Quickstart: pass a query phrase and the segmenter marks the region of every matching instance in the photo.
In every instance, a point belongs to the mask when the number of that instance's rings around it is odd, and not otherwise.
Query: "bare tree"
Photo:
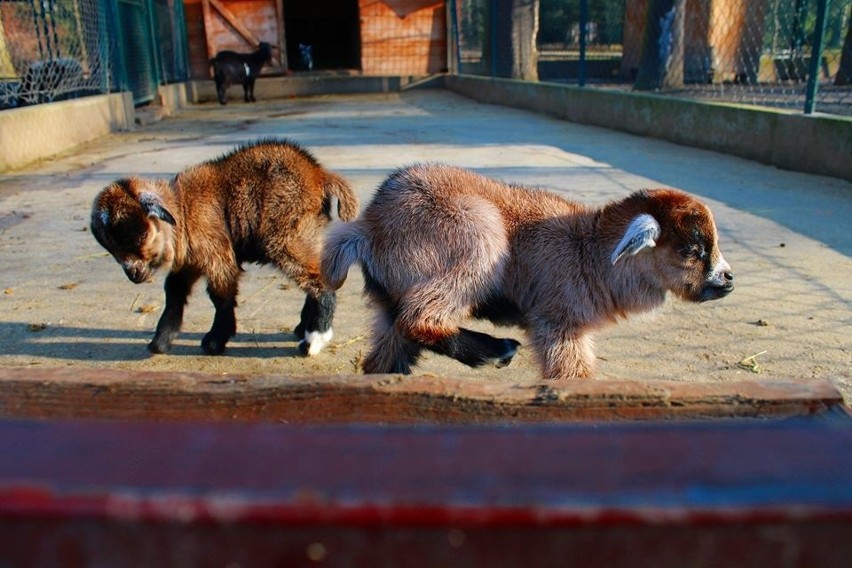
[[[669,88],[683,86],[684,23],[685,11],[685,0],[649,0],[647,18],[642,45],[642,53],[635,86],[636,90],[654,90],[665,86]]]
[[[489,52],[493,62],[493,72],[498,76],[534,81],[538,79],[537,67],[538,55],[536,44],[539,18],[539,0],[496,0],[496,13],[488,15],[491,19],[488,27],[494,30],[493,44],[490,42]]]
[[[844,86],[852,84],[852,19],[850,19],[847,30],[846,36],[844,41],[840,64],[835,80],[835,85],[840,86]]]
[[[538,80],[537,66],[538,62],[538,54],[536,42],[538,33],[540,4],[538,0],[512,0],[512,49],[513,53],[512,64],[512,78],[534,81]]]

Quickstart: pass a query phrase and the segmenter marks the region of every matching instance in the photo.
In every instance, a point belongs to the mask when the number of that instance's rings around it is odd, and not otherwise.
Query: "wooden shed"
[[[208,60],[221,50],[252,51],[259,42],[264,41],[273,45],[273,63],[263,71],[268,74],[315,71],[341,71],[371,75],[427,75],[440,72],[446,68],[447,52],[445,0],[326,0],[320,3],[306,0],[184,0],[191,73],[193,78],[209,78]],[[299,46],[310,46],[312,65],[307,60]]]

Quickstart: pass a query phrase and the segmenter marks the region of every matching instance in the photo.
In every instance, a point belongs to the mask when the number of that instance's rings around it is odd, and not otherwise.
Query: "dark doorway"
[[[298,71],[330,69],[360,69],[360,30],[358,0],[327,0],[317,1],[295,0],[284,1],[284,14],[288,64],[291,69]]]

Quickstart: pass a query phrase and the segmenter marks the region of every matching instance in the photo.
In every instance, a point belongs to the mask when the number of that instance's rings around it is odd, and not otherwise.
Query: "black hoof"
[[[218,355],[224,352],[226,346],[227,340],[220,340],[208,334],[202,340],[201,346],[205,353],[209,355]]]
[[[299,352],[302,356],[308,356],[310,348],[310,344],[302,338],[299,342],[297,347]]]
[[[516,355],[521,342],[511,339],[502,339],[503,342],[506,348],[504,354],[497,359],[495,363],[495,368],[502,368],[508,366]]]
[[[300,322],[294,329],[293,332],[297,339],[302,340],[305,338],[305,328],[304,323]]]
[[[161,354],[168,353],[171,347],[171,345],[165,342],[161,342],[156,340],[152,340],[147,347],[148,351],[154,354]]]

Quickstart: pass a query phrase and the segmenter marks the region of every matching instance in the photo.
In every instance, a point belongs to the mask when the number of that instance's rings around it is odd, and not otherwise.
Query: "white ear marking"
[[[633,219],[624,234],[621,240],[613,252],[611,257],[611,261],[613,265],[626,254],[631,256],[636,254],[644,248],[651,248],[656,246],[656,240],[659,236],[660,232],[660,226],[654,217],[649,214],[640,214]]]
[[[109,211],[105,209],[101,209],[100,211],[99,209],[99,219],[101,223],[103,226],[107,226],[110,218]]]

